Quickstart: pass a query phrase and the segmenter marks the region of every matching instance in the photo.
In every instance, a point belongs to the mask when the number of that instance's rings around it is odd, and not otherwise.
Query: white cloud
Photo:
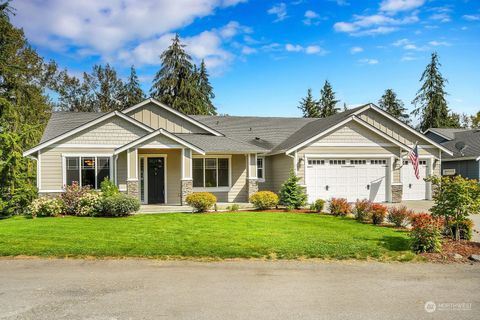
[[[318,25],[319,23],[320,16],[315,12],[311,10],[307,10],[304,15],[305,19],[303,21],[304,24],[307,25]]]
[[[473,15],[463,15],[462,18],[468,21],[476,21],[480,20],[480,14],[475,14]]]
[[[192,23],[194,19],[212,15],[216,9],[235,5],[245,0],[174,0],[87,0],[77,1],[49,0],[47,1],[20,1],[15,3],[16,14],[13,18],[15,24],[23,27],[30,41],[40,46],[50,48],[53,40],[58,46],[76,53],[87,52],[98,55],[107,60],[113,57],[129,55],[125,52],[132,51],[129,57],[140,56],[140,50],[147,54],[141,57],[141,61],[152,61],[160,52],[154,52],[153,57],[147,56],[152,53],[147,49],[153,47],[160,48],[164,47],[171,37],[171,33]]]
[[[300,45],[286,44],[285,49],[290,52],[299,52],[304,50],[305,49],[301,46]]]
[[[403,46],[411,43],[410,42],[408,39],[404,38],[403,39],[397,40],[397,41],[393,43],[393,45],[398,47],[399,46]]]
[[[382,14],[376,14],[367,16],[361,15],[354,15],[354,22],[338,22],[334,24],[334,29],[338,32],[344,32],[354,36],[385,34],[397,30],[396,26],[413,23],[419,21],[418,17],[414,14],[400,19],[393,18]]]
[[[365,50],[361,47],[353,47],[350,49],[350,53],[353,54],[355,54],[363,52]]]
[[[446,22],[450,22],[451,20],[449,14],[445,13],[439,13],[435,14],[434,13],[431,17],[430,15],[430,19],[438,21],[445,23]]]
[[[392,44],[392,45],[397,47],[401,47],[406,50],[415,51],[424,51],[430,49],[426,46],[418,46],[409,40],[409,39],[404,38],[398,40],[393,43]]]
[[[244,46],[242,49],[242,54],[247,55],[249,55],[257,52],[258,51],[254,48],[248,46]]]
[[[290,43],[285,45],[285,50],[289,52],[303,52],[307,54],[313,54],[324,55],[328,53],[326,50],[317,45],[312,45],[304,47],[300,45],[296,44],[297,45],[291,44]]]
[[[380,62],[376,59],[364,58],[366,59],[361,59],[360,58],[359,63],[363,64],[374,65],[379,63]]]
[[[273,22],[277,22],[285,20],[288,16],[287,15],[287,8],[285,3],[280,3],[275,5],[267,11],[267,13],[272,15],[276,15],[277,19]]]
[[[411,55],[407,54],[401,57],[403,58],[399,59],[402,61],[412,61],[417,60],[417,58]]]
[[[445,41],[431,41],[428,43],[432,46],[450,46],[450,43],[449,43]]]
[[[383,11],[391,13],[396,13],[398,12],[411,10],[422,6],[425,2],[425,0],[383,0],[380,5],[380,10]]]

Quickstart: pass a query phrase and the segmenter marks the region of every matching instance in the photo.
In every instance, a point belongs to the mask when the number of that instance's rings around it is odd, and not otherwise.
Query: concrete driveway
[[[218,262],[170,262],[150,260],[10,260],[0,259],[0,319],[97,319],[101,320],[126,319],[348,319],[480,319],[480,265],[460,264],[450,265],[401,263],[288,261],[284,262],[244,261]],[[426,303],[430,311],[436,310],[430,313],[425,310]]]

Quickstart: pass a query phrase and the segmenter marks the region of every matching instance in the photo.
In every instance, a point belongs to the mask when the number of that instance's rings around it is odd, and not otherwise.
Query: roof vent
[[[462,156],[464,156],[464,152],[463,152],[467,147],[467,146],[464,141],[460,141],[456,143],[455,142],[455,147],[461,155]]]
[[[262,140],[258,137],[255,137],[255,140],[260,141],[258,140]]]
[[[252,131],[252,128],[250,126],[249,131]]]

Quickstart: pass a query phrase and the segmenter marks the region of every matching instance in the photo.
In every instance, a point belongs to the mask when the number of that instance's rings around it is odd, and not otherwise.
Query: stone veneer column
[[[395,203],[399,203],[402,201],[403,195],[403,184],[392,184],[391,189],[392,187],[392,202]]]
[[[252,179],[247,179],[248,187],[247,185],[248,191],[248,198],[249,200],[250,196],[256,192],[258,192],[258,179],[256,178],[250,178]]]
[[[185,180],[181,180],[181,205],[186,205],[186,197],[193,192],[193,180],[191,179],[187,179]]]
[[[139,184],[138,180],[130,180],[132,181],[127,181],[127,194],[132,196],[139,197]]]

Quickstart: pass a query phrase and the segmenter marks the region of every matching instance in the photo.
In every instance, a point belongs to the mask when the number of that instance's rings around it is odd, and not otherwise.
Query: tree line
[[[386,89],[383,95],[378,101],[378,106],[396,118],[407,124],[411,124],[411,119],[410,115],[419,116],[420,122],[417,127],[422,132],[432,127],[459,128],[480,128],[480,111],[473,115],[460,114],[454,112],[449,109],[446,99],[447,94],[445,90],[445,86],[448,82],[441,73],[439,68],[441,65],[439,61],[438,54],[435,52],[431,54],[431,60],[423,72],[420,78],[421,86],[412,102],[414,109],[409,115],[407,108],[405,108],[403,101],[399,99],[393,89]],[[328,79],[321,90],[319,100],[314,99],[310,87],[307,91],[307,95],[301,99],[298,108],[303,112],[303,117],[312,118],[323,118],[338,113],[340,109],[336,107],[339,100],[336,100],[335,94]]]

